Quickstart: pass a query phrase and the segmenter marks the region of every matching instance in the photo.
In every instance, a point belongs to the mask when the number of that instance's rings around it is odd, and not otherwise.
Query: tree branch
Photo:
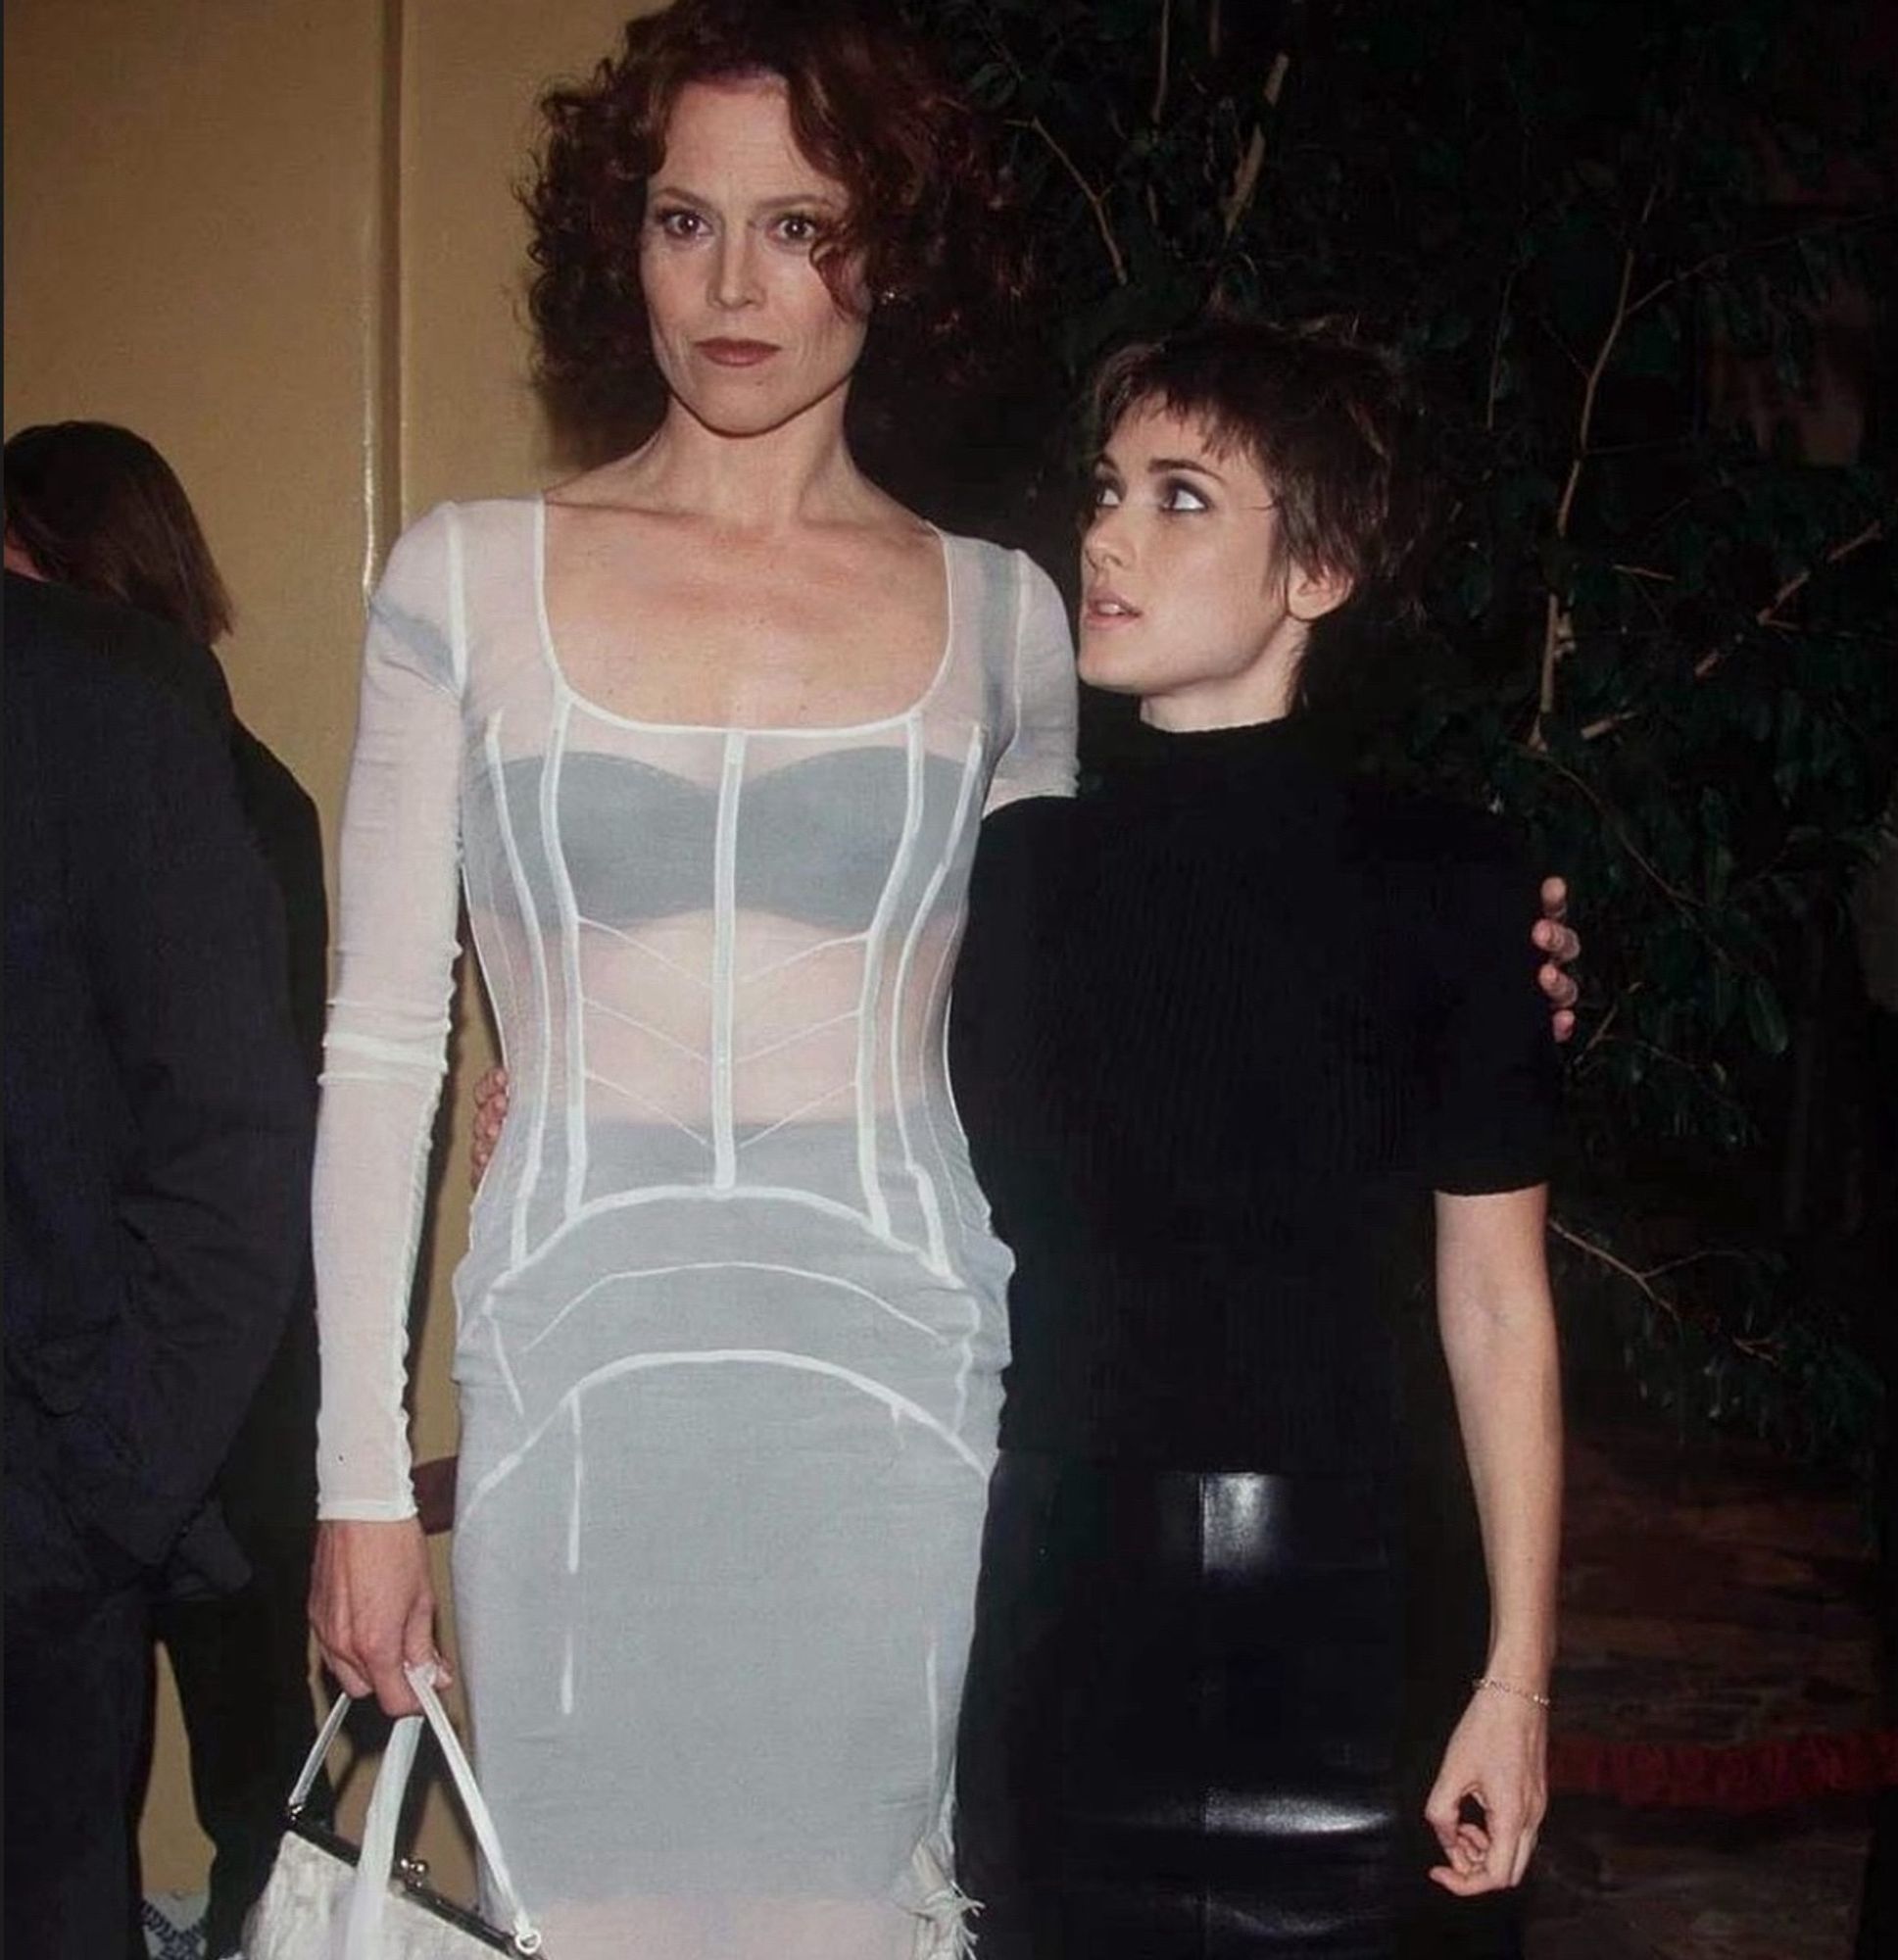
[[[1874,519],[1853,535],[1830,546],[1819,560],[1785,580],[1769,601],[1754,613],[1753,625],[1764,630],[1782,626],[1782,610],[1820,573],[1885,536],[1886,525],[1883,519]],[[1628,710],[1605,715],[1583,725],[1580,732],[1582,741],[1592,742],[1640,717],[1641,710]],[[1734,649],[1730,646],[1711,648],[1699,657],[1692,670],[1695,681],[1707,680],[1728,661]],[[1617,564],[1614,568],[1632,577],[1663,580],[1671,577],[1645,567]]]
[[[1559,541],[1567,538],[1581,478],[1589,454],[1589,440],[1601,382],[1629,316],[1629,298],[1636,258],[1635,245],[1630,241],[1625,252],[1614,312],[1585,378],[1571,462],[1557,509],[1553,534]],[[1563,595],[1552,588],[1547,594],[1536,717],[1530,738],[1532,747],[1543,747],[1542,723],[1554,711],[1556,671],[1574,640],[1573,621]]]
[[[1783,583],[1769,603],[1756,616],[1757,623],[1764,626],[1775,623],[1786,603],[1807,585],[1819,570],[1834,565],[1884,535],[1885,525],[1883,519],[1874,519],[1852,536],[1827,549],[1819,564],[1808,566]]]
[[[1631,303],[1629,310],[1630,318],[1664,295],[1709,271],[1723,268],[1733,260],[1769,251],[1787,244],[1796,244],[1810,238],[1830,236],[1890,218],[1887,210],[1857,213],[1825,224],[1808,226],[1783,232],[1762,240],[1722,249],[1709,254],[1693,264],[1657,281]]]
[[[1834,544],[1818,560],[1784,581],[1768,602],[1753,615],[1756,627],[1767,628],[1778,624],[1783,608],[1822,571],[1837,564],[1883,537],[1886,525],[1882,519],[1874,519],[1852,536]],[[1702,655],[1694,668],[1695,680],[1706,679],[1729,658],[1732,648],[1715,648]]]
[[[1679,1305],[1653,1286],[1650,1276],[1600,1245],[1566,1226],[1559,1218],[1551,1214],[1548,1221],[1549,1230],[1564,1242],[1632,1284],[1649,1301],[1679,1328],[1684,1326],[1684,1318]]]
[[[1630,316],[1630,295],[1638,254],[1638,241],[1654,210],[1663,174],[1657,170],[1625,251],[1614,310],[1586,377],[1579,415],[1573,455],[1558,507],[1553,536],[1566,541],[1582,475],[1590,452],[1590,438],[1600,385]],[[1574,640],[1573,618],[1563,596],[1552,588],[1547,596],[1536,714],[1528,740],[1533,751],[1544,748],[1543,723],[1554,710],[1556,672]]]
[[[1647,1301],[1679,1330],[1685,1331],[1689,1318],[1679,1305],[1654,1285],[1654,1278],[1712,1258],[1746,1258],[1746,1252],[1729,1249],[1706,1249],[1645,1269],[1637,1268],[1603,1246],[1569,1227],[1551,1213],[1547,1224],[1551,1234],[1635,1287]],[[1730,1332],[1709,1316],[1694,1315],[1694,1322],[1704,1334],[1712,1334],[1735,1350],[1769,1367],[1779,1366],[1775,1343]]]
[[[1230,243],[1256,193],[1266,152],[1266,124],[1264,115],[1255,121],[1246,146],[1222,206],[1223,238]],[[1277,111],[1290,63],[1290,54],[1283,49],[1274,57],[1262,92],[1267,111]]]
[[[1555,759],[1545,747],[1525,746],[1525,752],[1534,760],[1551,769],[1578,790],[1593,806],[1613,836],[1647,878],[1684,912],[1697,920],[1701,907],[1698,901],[1674,886],[1645,856],[1634,843],[1618,815],[1595,789],[1582,777]]]
[[[1495,423],[1509,308],[1520,267],[1519,263],[1513,263],[1504,281],[1497,309],[1487,381],[1484,426],[1486,431],[1492,431]]]
[[[1616,999],[1610,1006],[1606,1014],[1593,1031],[1576,1061],[1577,1070],[1585,1064],[1596,1049],[1608,1036],[1621,1010],[1626,997]]]
[[[1550,340],[1567,361],[1578,376],[1586,376],[1587,366],[1568,343],[1554,323],[1545,317],[1538,317],[1537,322]]]
[[[1103,194],[1095,187],[1039,116],[1030,120],[1011,119],[1010,126],[1027,129],[1039,136],[1066,172],[1089,205],[1111,267],[1116,284],[1126,286],[1129,277],[1124,256],[1107,215]]]
[[[1156,126],[1162,122],[1167,102],[1170,83],[1172,10],[1172,0],[1162,0],[1159,27],[1156,79],[1149,112],[1149,122]]]
[[[1742,1119],[1747,1115],[1744,1106],[1736,1098],[1721,1089],[1709,1087],[1698,1064],[1654,1041],[1633,1035],[1615,1036],[1609,1045],[1626,1048],[1691,1078],[1711,1102]]]

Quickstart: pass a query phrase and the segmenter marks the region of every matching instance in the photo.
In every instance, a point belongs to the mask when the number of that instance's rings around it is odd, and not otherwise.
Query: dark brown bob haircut
[[[1394,356],[1329,319],[1290,324],[1216,318],[1152,342],[1132,345],[1107,358],[1091,396],[1095,441],[1102,446],[1126,414],[1154,406],[1205,426],[1216,453],[1246,453],[1273,488],[1288,556],[1307,572],[1348,576],[1353,590],[1345,605],[1314,624],[1310,645],[1314,652],[1342,618],[1400,615],[1408,605],[1409,572],[1422,535],[1423,498],[1419,472],[1419,416],[1411,390]]]
[[[975,377],[985,347],[1003,342],[1029,284],[1024,231],[974,114],[895,17],[894,8],[831,0],[677,0],[663,11],[628,22],[619,49],[585,83],[554,88],[541,99],[547,129],[537,180],[522,194],[532,223],[530,310],[539,337],[541,381],[570,417],[648,419],[658,399],[638,265],[648,180],[661,164],[669,120],[686,86],[765,75],[783,80],[795,141],[810,165],[845,187],[847,214],[813,254],[820,272],[842,305],[854,277],[875,297],[866,370],[951,382]]]
[[[124,427],[103,422],[71,420],[22,429],[4,444],[4,494],[6,533],[48,580],[111,599],[171,622],[200,644],[211,645],[230,630],[230,602],[189,500],[172,469],[152,444]]]

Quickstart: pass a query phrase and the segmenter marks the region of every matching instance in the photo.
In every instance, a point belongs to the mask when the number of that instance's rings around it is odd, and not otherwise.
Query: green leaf
[[[1709,850],[1707,875],[1705,883],[1707,898],[1710,904],[1719,905],[1725,898],[1729,888],[1735,863],[1731,850],[1725,843],[1717,843]],[[1720,1016],[1722,1023],[1730,1015],[1730,1003],[1728,1011]],[[1725,962],[1716,967],[1717,974],[1724,969]]]
[[[1744,988],[1745,1015],[1749,1032],[1757,1048],[1769,1056],[1776,1056],[1784,1053],[1788,1043],[1788,1032],[1783,1010],[1777,995],[1768,982],[1757,975],[1749,975]]]

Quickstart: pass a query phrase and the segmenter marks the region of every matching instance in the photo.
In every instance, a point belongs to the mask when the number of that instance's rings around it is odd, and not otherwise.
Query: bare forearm
[[[1554,1652],[1560,1524],[1562,1433],[1557,1340],[1542,1252],[1543,1206],[1539,1191],[1497,1198],[1438,1200],[1437,1276],[1439,1322],[1478,1506],[1491,1597],[1491,1634],[1484,1673],[1537,1692],[1544,1690]]]
[[[1561,1494],[1561,1426],[1553,1341],[1530,1337],[1513,1343],[1500,1337],[1457,1369],[1460,1417],[1476,1492],[1491,1595],[1491,1635],[1485,1673],[1542,1692],[1554,1653]]]

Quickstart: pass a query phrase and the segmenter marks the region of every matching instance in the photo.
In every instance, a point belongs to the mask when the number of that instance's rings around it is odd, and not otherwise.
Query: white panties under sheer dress
[[[969,1933],[945,1828],[950,1760],[1005,1346],[1006,1254],[990,1234],[944,1068],[947,994],[979,819],[1004,801],[1072,788],[1072,655],[1058,595],[1020,555],[945,535],[949,622],[938,670],[907,711],[848,727],[746,730],[643,724],[590,704],[563,675],[544,606],[544,504],[533,499],[437,508],[400,540],[373,603],[343,837],[339,980],[330,1019],[315,1203],[323,1355],[322,1516],[396,1519],[413,1512],[403,1402],[404,1324],[445,1052],[460,880],[512,1079],[511,1115],[456,1278],[462,1449],[454,1596],[480,1782],[551,1960],[900,1960],[963,1952]]]

